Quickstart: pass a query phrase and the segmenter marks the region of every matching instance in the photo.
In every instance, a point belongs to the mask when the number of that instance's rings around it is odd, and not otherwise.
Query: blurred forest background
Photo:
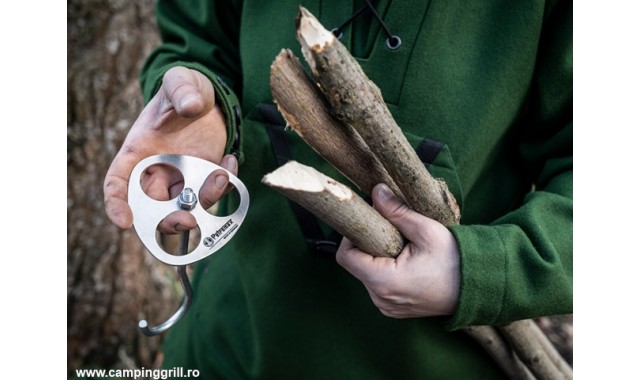
[[[175,275],[172,269],[160,263],[144,250],[134,231],[120,231],[109,222],[104,212],[102,184],[110,163],[143,106],[138,75],[145,57],[159,43],[154,14],[155,0],[67,0],[67,214],[67,365],[68,377],[73,378],[75,368],[155,368],[162,360],[161,344],[162,336],[147,338],[138,331],[137,322],[145,317],[154,325],[167,319],[179,305],[182,296],[175,288]],[[568,361],[572,363],[572,315],[542,318],[537,321]]]
[[[162,322],[176,310],[181,300],[173,285],[175,281],[174,271],[150,256],[141,245],[134,231],[120,231],[109,222],[104,211],[102,184],[110,163],[143,106],[138,76],[144,58],[159,41],[155,24],[153,0],[68,0],[67,7],[67,242],[68,247],[67,276],[67,374],[72,378],[75,368],[151,368],[160,364],[161,358],[160,346],[162,337],[145,338],[138,330],[137,321],[147,317],[152,325]]]

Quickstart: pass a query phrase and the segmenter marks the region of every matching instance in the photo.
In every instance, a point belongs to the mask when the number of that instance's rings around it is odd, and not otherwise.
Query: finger
[[[225,193],[229,184],[228,175],[224,170],[217,170],[210,174],[207,178],[200,189],[199,196],[200,201],[203,208],[207,209],[214,205]]]
[[[106,213],[109,220],[119,228],[124,229],[132,228],[133,219],[131,210],[126,200],[126,185],[119,181],[113,179],[109,180],[105,182],[104,192],[108,189],[113,193],[125,193],[124,197],[117,195],[105,196],[104,200]]]
[[[238,163],[236,157],[230,154],[222,158],[220,166],[221,166],[230,172],[236,177],[238,173]],[[228,182],[225,190],[223,195],[228,193],[234,189],[233,183]]]
[[[375,209],[379,211],[381,215],[391,222],[407,239],[413,242],[417,242],[424,241],[424,224],[431,219],[417,213],[411,209],[398,198],[393,193],[386,184],[377,184],[372,191],[373,197],[373,202]]]
[[[417,316],[416,314],[411,312],[410,306],[400,304],[396,304],[393,302],[380,296],[373,290],[369,286],[365,286],[368,293],[374,305],[384,316],[392,318],[399,319],[409,318]]]
[[[236,157],[233,155],[229,154],[224,156],[221,161],[220,166],[231,172],[234,176],[238,176],[238,163]]]
[[[392,308],[382,299],[373,291],[367,287],[367,290],[373,303],[384,316],[394,318],[396,314],[394,309]]]
[[[233,185],[229,181],[228,173],[222,170],[216,170],[210,175],[206,179],[200,191],[199,197],[202,204],[203,208],[208,209],[216,203],[226,194],[233,189]],[[238,170],[238,165],[235,156],[231,155],[225,155],[221,161],[220,166],[226,169],[234,175],[236,175]]]
[[[386,276],[386,272],[395,265],[395,259],[384,257],[374,257],[362,251],[355,246],[347,238],[343,238],[336,255],[337,262],[355,277],[361,281],[366,285],[373,279],[377,280],[382,276]]]
[[[159,231],[165,234],[176,234],[185,231],[193,229],[197,227],[197,223],[194,217],[191,213],[184,211],[177,211],[170,214],[162,220],[158,226]]]
[[[106,174],[103,189],[105,205],[105,210],[109,219],[117,226],[124,229],[131,228],[133,220],[131,210],[127,202],[129,181],[129,178],[134,167],[139,162],[151,152],[152,148],[149,144],[145,144],[146,139],[139,139],[140,132],[145,126],[153,123],[159,102],[158,98],[156,95],[151,101],[143,110],[138,118],[133,125],[122,146],[114,158]]]
[[[129,177],[134,166],[139,160],[137,152],[124,150],[118,153],[111,165],[105,177],[103,188],[105,206],[105,210],[109,219],[118,227],[124,229],[131,228],[133,220],[132,213],[127,201],[128,193]]]
[[[141,180],[141,186],[146,195],[147,195],[153,199],[161,201],[168,200],[178,196],[184,186],[184,179],[180,171],[173,167],[162,164],[157,164],[149,167],[144,171]]]
[[[184,67],[175,67],[166,72],[163,78],[162,90],[166,98],[180,116],[187,118],[195,118],[213,106],[214,100],[214,91],[212,86],[208,79],[198,72]]]

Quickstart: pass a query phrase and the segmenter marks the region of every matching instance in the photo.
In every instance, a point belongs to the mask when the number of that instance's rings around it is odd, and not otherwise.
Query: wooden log
[[[374,256],[393,257],[399,256],[404,244],[402,236],[395,227],[348,187],[319,172],[313,168],[301,164],[295,161],[291,161],[263,177],[262,183],[273,188],[311,212],[344,236],[351,240],[356,246]]]
[[[361,136],[389,173],[404,195],[409,206],[420,213],[447,225],[458,223],[460,219],[460,212],[456,201],[443,181],[435,179],[430,175],[393,118],[382,97],[380,90],[365,74],[358,63],[344,46],[332,33],[325,29],[311,13],[302,7],[296,21],[297,37],[302,47],[302,52],[331,107],[334,116],[345,123],[352,126]]]
[[[535,378],[524,363],[518,358],[516,353],[509,347],[497,330],[489,326],[472,326],[462,329],[484,348],[485,350],[501,368],[508,378],[514,380],[535,380]]]
[[[573,370],[556,349],[551,342],[544,333],[538,324],[531,320],[525,320],[520,322],[530,325],[526,328],[532,331],[538,341],[542,346],[545,352],[554,364],[560,371],[564,375],[566,379],[573,379]]]
[[[295,161],[291,161],[263,177],[262,183],[273,188],[311,212],[344,236],[351,240],[358,248],[374,256],[397,257],[402,250],[404,242],[398,230],[368,204],[346,186],[308,166],[302,165]],[[531,380],[533,377],[527,368],[514,352],[510,349],[496,329],[490,326],[473,326],[462,329],[473,338],[474,338],[511,379]],[[520,337],[531,340],[529,346],[518,352],[528,358],[525,363],[530,364],[531,353],[535,352],[536,358],[541,357],[537,353],[545,354],[534,335],[517,332],[516,342],[520,342]],[[552,368],[548,368],[549,360],[543,360],[536,367],[536,374],[540,373],[539,367],[544,368],[543,374],[554,373]]]
[[[308,76],[298,59],[288,50],[283,50],[275,59],[271,67],[270,83],[272,94],[280,112],[290,127],[313,149],[367,195],[371,195],[372,188],[379,183],[385,183],[399,198],[405,200],[403,195],[385,168],[371,151],[360,135],[351,127],[340,122],[332,116],[326,102],[318,89]]]
[[[544,335],[538,326],[531,320],[524,320],[520,321],[515,321],[503,326],[498,326],[498,328],[509,342],[510,345],[535,376],[537,379],[546,380],[573,379],[573,374],[572,370]]]
[[[296,21],[297,37],[302,46],[302,51],[329,104],[334,115],[346,124],[354,127],[397,184],[409,205],[416,211],[445,225],[459,224],[460,212],[456,201],[443,181],[432,178],[409,144],[384,103],[380,90],[370,81],[345,47],[302,6]],[[484,326],[466,329],[467,333],[483,346],[510,377],[528,379],[532,372],[539,376],[543,375],[552,378],[572,378],[572,371],[543,334],[538,334],[524,324],[515,323],[500,328],[511,345],[519,345],[516,356],[502,341],[497,339],[500,335],[494,327]],[[544,352],[538,356],[542,362],[533,364],[529,359],[538,352]],[[349,237],[362,251],[369,252],[361,246],[367,242],[355,243],[354,237]],[[528,366],[524,371],[518,354]],[[328,221],[308,207],[308,209],[331,225]],[[550,351],[558,355],[552,361]],[[528,344],[521,344],[524,339],[529,339]],[[336,218],[328,213],[325,217]]]

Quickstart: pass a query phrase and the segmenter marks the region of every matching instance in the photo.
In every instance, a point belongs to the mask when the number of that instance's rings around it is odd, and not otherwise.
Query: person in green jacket
[[[239,176],[251,193],[251,205],[246,220],[233,240],[215,254],[198,263],[193,274],[194,297],[191,311],[169,331],[164,343],[165,367],[197,368],[205,379],[487,379],[505,376],[479,345],[459,329],[466,326],[503,324],[515,320],[572,313],[572,3],[564,1],[512,2],[493,0],[481,2],[401,1],[379,0],[372,7],[364,1],[167,1],[157,3],[157,19],[163,42],[147,59],[140,79],[147,104],[132,127],[105,178],[105,200],[108,217],[120,228],[131,228],[132,214],[126,201],[128,178],[134,165],[147,156],[162,153],[188,154],[218,163]],[[349,183],[286,127],[273,102],[269,86],[269,66],[283,47],[299,52],[293,21],[300,5],[307,7],[325,27],[333,29],[378,87],[397,122],[433,176],[444,179],[461,207],[461,225],[444,226],[407,208],[381,184],[372,193],[373,205],[400,230],[408,242],[398,259],[375,259],[344,241],[321,222],[260,182],[261,178],[291,158],[310,166],[344,183]],[[145,189],[159,199],[174,197],[179,184],[176,177],[158,168],[148,174]],[[185,212],[166,218],[158,228],[165,233],[177,233],[197,226]],[[205,201],[212,205],[227,189],[228,177],[218,171]],[[231,213],[233,193],[219,202],[220,213]]]

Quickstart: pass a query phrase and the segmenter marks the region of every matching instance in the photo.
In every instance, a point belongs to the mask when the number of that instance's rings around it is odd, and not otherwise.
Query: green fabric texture
[[[387,49],[384,31],[368,11],[346,26],[341,41],[352,51],[371,80],[378,85],[393,115],[414,148],[427,138],[442,143],[442,148],[428,168],[434,177],[443,178],[462,207],[462,225],[449,227],[457,239],[461,255],[461,291],[456,314],[448,318],[391,319],[384,316],[373,305],[364,286],[336,263],[334,257],[309,251],[288,200],[259,181],[278,166],[259,105],[273,103],[269,87],[269,67],[282,48],[289,48],[302,58],[293,25],[300,2],[158,1],[157,16],[164,43],[149,56],[141,77],[146,100],[154,94],[166,70],[178,64],[200,70],[214,82],[219,75],[239,97],[244,116],[241,131],[244,160],[238,174],[251,193],[250,211],[235,238],[217,253],[199,263],[193,275],[194,298],[191,310],[167,335],[164,347],[165,367],[197,368],[205,379],[490,379],[504,376],[482,349],[459,329],[464,326],[503,323],[524,318],[572,312],[572,2],[528,2],[382,1],[375,3],[389,29],[403,40],[399,50]],[[301,2],[329,29],[343,24],[364,2],[325,0]],[[294,132],[285,133],[294,158],[348,185],[347,181],[308,147]],[[235,194],[220,205],[220,213],[230,214]],[[229,143],[236,138],[230,128]]]

